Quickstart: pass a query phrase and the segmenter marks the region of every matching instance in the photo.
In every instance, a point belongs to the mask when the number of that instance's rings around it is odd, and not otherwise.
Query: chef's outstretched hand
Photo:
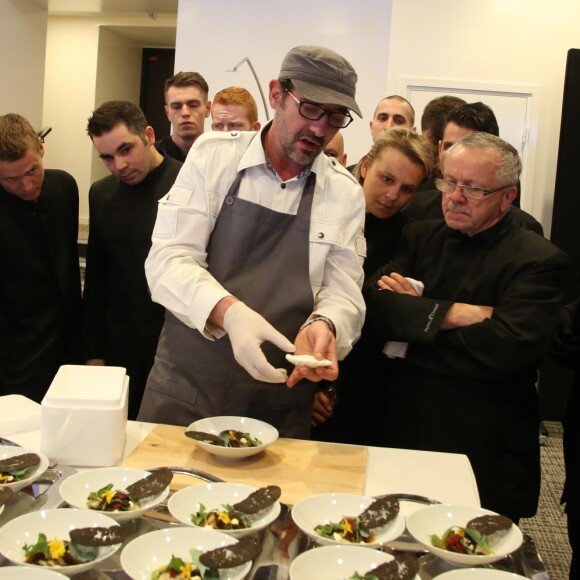
[[[294,352],[295,347],[286,337],[279,332],[260,315],[251,309],[242,302],[238,301],[231,305],[224,314],[223,325],[229,336],[232,346],[235,359],[253,378],[260,381],[274,383],[285,383],[288,378],[286,370],[282,368],[276,369],[268,362],[261,348],[261,344],[267,340],[285,352]]]
[[[311,368],[304,366],[296,366],[290,375],[287,382],[287,387],[292,387],[304,378],[316,382],[323,380],[334,381],[338,376],[338,365],[336,345],[336,340],[334,335],[326,322],[319,320],[303,328],[298,334],[295,341],[296,350],[294,354],[306,354],[314,356],[317,360],[326,359],[332,362],[332,366],[323,366],[315,368]]]

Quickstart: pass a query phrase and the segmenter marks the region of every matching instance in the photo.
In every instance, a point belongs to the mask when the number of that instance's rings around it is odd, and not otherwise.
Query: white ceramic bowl
[[[40,462],[35,469],[30,472],[25,479],[13,483],[1,484],[3,486],[11,488],[14,492],[32,483],[42,475],[47,469],[49,465],[48,457],[39,452],[21,447],[0,445],[0,460],[28,453],[34,453],[39,456]]]
[[[36,568],[20,566],[11,566],[7,567],[0,567],[0,580],[66,580],[67,576],[51,570],[47,568],[36,567]]]
[[[439,578],[446,580],[520,580],[526,577],[513,573],[505,571],[486,568],[464,568],[446,572],[437,576]]]
[[[238,459],[248,457],[261,452],[278,439],[279,435],[278,431],[274,427],[267,423],[253,418],[232,416],[218,416],[202,419],[194,422],[188,426],[187,430],[192,431],[199,431],[213,434],[219,436],[220,432],[231,429],[249,433],[252,437],[260,440],[263,444],[258,446],[241,448],[223,447],[200,441],[194,441],[198,446],[210,453],[217,456],[230,459]]]
[[[351,494],[337,493],[331,493],[311,496],[300,501],[292,508],[292,517],[297,526],[310,538],[319,544],[324,545],[336,544],[341,545],[349,545],[349,543],[325,538],[314,532],[317,526],[339,521],[346,516],[350,517],[357,516],[367,508],[373,502],[374,498]],[[400,513],[386,526],[372,530],[376,537],[373,543],[358,544],[367,548],[375,548],[391,541],[403,534],[405,530],[405,520]]]
[[[470,519],[484,515],[498,515],[494,512],[481,508],[466,506],[460,506],[441,504],[426,507],[416,511],[407,518],[407,528],[414,538],[433,554],[450,563],[462,566],[474,566],[488,564],[499,560],[518,549],[522,543],[523,537],[519,528],[513,524],[508,533],[491,546],[495,553],[491,555],[470,555],[453,553],[433,546],[431,542],[430,535],[436,535],[441,536],[447,529],[453,526],[464,527]]]
[[[190,486],[182,489],[173,494],[168,502],[168,509],[175,518],[186,525],[197,527],[191,520],[191,515],[199,511],[201,503],[205,506],[206,512],[222,508],[222,504],[232,505],[244,499],[258,489],[249,485],[234,483],[209,483]],[[248,516],[252,527],[238,530],[219,530],[225,533],[238,538],[262,530],[276,519],[281,511],[280,503],[277,501],[268,508],[256,514]]]
[[[87,506],[87,498],[91,492],[95,492],[109,484],[113,483],[113,489],[124,491],[127,486],[150,475],[148,471],[137,469],[118,467],[106,467],[88,470],[71,475],[62,482],[59,489],[62,499],[67,502],[70,506],[91,511]],[[169,486],[155,496],[141,500],[138,508],[130,511],[120,512],[102,512],[118,522],[124,522],[141,516],[166,499],[169,493]]]
[[[152,573],[159,568],[169,563],[172,555],[180,557],[185,561],[190,561],[190,549],[196,549],[203,552],[236,543],[238,540],[221,532],[189,527],[176,527],[154,531],[138,537],[127,544],[121,553],[121,565],[126,574],[134,580],[150,580]],[[248,573],[251,567],[251,561],[245,564],[234,568],[220,570],[220,580],[242,580]]]
[[[357,572],[362,575],[384,563],[391,561],[393,556],[377,550],[370,550],[360,546],[344,545],[334,545],[332,546],[325,546],[305,551],[292,561],[289,571],[290,580],[334,580],[351,578]]]
[[[0,505],[0,516],[4,510],[5,505],[13,499],[13,493],[7,500],[6,499],[2,505]],[[3,486],[0,486],[0,488],[3,488]]]
[[[36,564],[26,564],[23,548],[25,544],[36,544],[39,533],[44,533],[49,540],[57,538],[63,540],[70,540],[69,531],[76,528],[95,527],[109,527],[116,525],[115,521],[103,514],[89,510],[67,509],[53,509],[27,513],[10,521],[0,528],[0,553],[13,563],[39,569]],[[93,561],[71,566],[56,566],[51,569],[67,576],[87,571],[113,554],[120,548],[121,543],[110,546],[100,547],[98,557]]]

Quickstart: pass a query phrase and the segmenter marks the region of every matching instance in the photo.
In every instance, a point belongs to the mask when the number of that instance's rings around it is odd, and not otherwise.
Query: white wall
[[[550,230],[566,53],[569,48],[580,47],[580,4],[575,0],[554,0],[548,4],[542,0],[362,0],[355,4],[349,0],[298,0],[277,10],[273,5],[265,6],[261,0],[223,0],[219,2],[204,0],[179,0],[176,70],[196,69],[208,79],[211,94],[227,85],[238,84],[247,87],[258,100],[259,96],[247,65],[242,65],[239,73],[224,73],[247,55],[251,58],[266,91],[268,81],[276,76],[282,59],[287,50],[297,44],[323,44],[335,49],[349,59],[359,74],[358,99],[365,116],[363,122],[357,119],[344,133],[349,160],[354,163],[370,146],[368,124],[376,104],[384,95],[396,93],[400,76],[464,80],[511,84],[540,85],[540,120],[537,134],[529,137],[537,141],[532,196],[532,212],[543,224],[548,234]]]
[[[363,121],[353,114],[355,120],[343,133],[350,162],[356,162],[371,145],[369,122],[377,102],[385,96],[392,0],[364,0],[356,4],[349,0],[298,0],[286,5],[267,4],[260,0],[221,0],[217,2],[206,0],[179,0],[178,15],[175,70],[196,70],[208,80],[211,95],[230,85],[243,86],[252,93],[257,102],[260,121],[266,120],[259,92],[247,63],[242,64],[236,73],[227,72],[245,57],[249,57],[258,75],[267,100],[269,80],[277,77],[284,55],[294,46],[304,44],[324,45],[337,51],[351,62],[358,74],[357,101],[364,115]],[[360,9],[366,3],[369,8]]]
[[[544,226],[547,236],[550,232],[561,113],[563,86],[567,49],[580,47],[580,4],[575,0],[554,0],[548,4],[543,0],[481,0],[477,2],[461,0],[394,0],[390,50],[387,81],[388,91],[395,92],[398,78],[402,76],[424,77],[515,84],[541,85],[538,135],[529,136],[536,142],[536,150],[532,197],[532,213]]]
[[[31,2],[27,0],[0,0],[0,50],[2,55],[0,59],[0,77],[2,84],[0,92],[0,114],[17,113],[27,118],[36,130],[40,130],[42,125],[43,91],[45,68],[45,53],[47,30],[47,0]]]
[[[235,84],[247,87],[258,101],[261,120],[265,120],[259,92],[247,64],[242,65],[237,73],[225,73],[245,57],[250,57],[266,94],[268,81],[276,76],[284,54],[296,44],[324,44],[348,57],[359,74],[358,100],[365,116],[344,131],[349,161],[357,160],[370,146],[368,124],[376,103],[385,95],[397,92],[398,81],[401,76],[515,84],[540,85],[540,119],[537,134],[530,137],[536,141],[532,212],[550,232],[566,53],[569,48],[580,47],[580,4],[573,0],[554,0],[548,5],[542,0],[364,0],[356,4],[349,0],[299,0],[278,9],[259,0],[178,0],[176,70],[197,70],[207,78],[211,95],[226,86]],[[67,168],[78,179],[81,190],[81,219],[89,215],[83,198],[91,182],[91,145],[83,130],[95,103],[99,24],[117,24],[119,19],[50,17],[48,27],[45,97],[43,124],[55,127],[47,141],[47,166]],[[43,92],[34,88],[34,81],[40,77],[38,48],[29,38],[38,25],[11,21],[26,8],[33,16],[39,10],[26,0],[0,0],[3,17],[0,23],[0,38],[3,47],[26,45],[15,60],[3,58],[0,62],[2,78],[20,78],[17,73],[27,75],[20,85],[27,90],[0,92],[0,112],[9,98],[34,121],[34,104]],[[151,25],[151,19],[132,17],[136,25]],[[29,73],[18,72],[27,68],[33,71],[31,82]]]
[[[108,100],[127,100],[138,104],[140,99],[141,68],[142,60],[142,47],[114,32],[114,28],[99,26],[99,41],[95,96],[93,109]],[[93,147],[91,175],[91,183],[109,174],[109,173]]]
[[[79,218],[88,218],[88,207],[86,197],[90,183],[91,161],[91,143],[85,132],[87,119],[94,106],[98,48],[98,23],[92,19],[82,19],[66,17],[51,17],[49,21],[46,57],[46,73],[44,109],[43,118],[45,124],[53,127],[53,132],[46,138],[44,163],[46,167],[63,169],[74,175],[79,187],[80,199]],[[88,219],[81,219],[82,223],[88,223]]]

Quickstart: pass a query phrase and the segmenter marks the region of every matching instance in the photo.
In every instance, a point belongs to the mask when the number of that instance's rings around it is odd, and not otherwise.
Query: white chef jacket
[[[311,213],[309,264],[310,280],[314,298],[314,314],[328,317],[335,325],[337,333],[337,351],[339,359],[344,358],[358,338],[364,320],[365,306],[361,291],[364,276],[362,265],[367,250],[363,231],[365,212],[364,195],[360,186],[348,171],[338,163],[322,154],[315,159],[311,167],[292,179],[283,182],[267,161],[261,139],[261,133],[247,132],[206,132],[195,141],[171,190],[159,203],[158,214],[152,237],[152,247],[145,263],[146,274],[153,300],[161,304],[188,326],[200,330],[208,339],[219,338],[225,331],[207,325],[208,316],[219,301],[230,294],[207,270],[206,248],[222,203],[238,171],[246,169],[237,196],[276,211],[295,215],[306,179],[311,169],[317,175]],[[280,284],[291,284],[293,280],[280,280]]]

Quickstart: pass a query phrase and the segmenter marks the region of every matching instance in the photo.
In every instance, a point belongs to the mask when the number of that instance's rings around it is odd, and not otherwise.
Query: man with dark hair
[[[475,132],[485,132],[499,137],[499,128],[497,120],[493,111],[490,107],[481,102],[467,103],[452,110],[447,117],[442,137],[438,144],[440,164],[443,164],[446,151],[462,137],[467,134]]]
[[[165,111],[171,124],[171,135],[158,141],[155,145],[158,150],[181,162],[185,161],[188,152],[195,141],[204,131],[205,119],[210,115],[211,103],[208,99],[209,90],[208,85],[204,78],[197,72],[180,72],[165,80]]]
[[[262,419],[274,425],[282,436],[308,438],[315,382],[337,378],[339,358],[346,356],[359,335],[364,316],[364,304],[360,290],[363,278],[361,262],[365,249],[363,233],[364,197],[357,182],[338,162],[323,155],[324,147],[338,131],[351,123],[351,110],[361,117],[355,98],[357,74],[348,61],[330,49],[316,46],[298,46],[285,56],[278,78],[269,82],[269,103],[275,110],[274,119],[258,132],[207,132],[191,151],[173,189],[161,200],[146,271],[153,298],[168,308],[165,323],[139,415],[140,420],[186,425],[197,419],[217,415],[241,415]],[[329,367],[292,366],[283,355],[290,352],[327,359]]]
[[[449,113],[438,148],[439,162],[439,170],[442,172],[447,152],[458,140],[469,134],[477,132],[487,133],[499,137],[499,129],[496,117],[491,108],[483,103],[477,102],[462,105],[454,109]],[[405,210],[406,217],[414,220],[431,219],[439,219],[443,217],[441,204],[442,200],[441,193],[438,189],[427,191],[420,191],[413,199]],[[515,205],[519,200],[520,185],[518,180],[517,187],[517,195],[509,210],[516,223],[543,236],[543,229],[541,224],[532,216]]]
[[[460,106],[466,104],[466,101],[458,97],[451,95],[442,95],[431,100],[424,108],[421,118],[421,133],[424,139],[431,143],[434,149],[436,164],[438,161],[438,151],[439,143],[443,138],[443,134],[448,115],[455,109]]]
[[[212,130],[221,131],[256,131],[260,129],[261,125],[258,119],[258,114],[256,101],[248,91],[241,87],[232,86],[221,90],[213,98],[211,109],[212,125],[211,123]]]
[[[410,102],[402,96],[396,95],[392,95],[384,98],[378,103],[374,113],[373,118],[370,122],[370,129],[373,142],[375,141],[383,130],[396,126],[401,127],[406,127],[415,130],[415,112]]]
[[[84,297],[83,347],[86,364],[118,366],[125,368],[130,378],[129,399],[129,418],[135,418],[154,356],[163,321],[164,309],[151,301],[144,272],[144,263],[151,244],[151,236],[157,213],[158,200],[171,188],[181,167],[181,163],[158,152],[154,146],[154,132],[138,105],[125,101],[108,101],[94,111],[88,122],[87,131],[100,157],[112,175],[95,182],[89,190],[90,219]]]
[[[473,468],[483,506],[515,520],[535,515],[540,488],[539,423],[536,384],[538,364],[548,349],[557,324],[562,296],[562,283],[569,263],[566,255],[548,241],[515,223],[508,209],[516,196],[521,164],[516,148],[498,137],[482,132],[468,133],[446,152],[442,179],[437,182],[442,194],[444,220],[422,221],[406,225],[393,259],[375,274],[366,287],[368,325],[393,361],[383,386],[388,390],[389,405],[385,411],[384,438],[379,444],[391,447],[467,454]],[[395,352],[389,341],[408,343],[406,349]],[[413,284],[418,281],[425,285],[421,295]]]
[[[0,251],[1,259],[0,290],[0,395],[19,394],[41,402],[60,365],[80,363],[80,348],[81,288],[78,249],[78,187],[73,177],[64,171],[43,168],[44,145],[28,121],[18,114],[0,115]]]

